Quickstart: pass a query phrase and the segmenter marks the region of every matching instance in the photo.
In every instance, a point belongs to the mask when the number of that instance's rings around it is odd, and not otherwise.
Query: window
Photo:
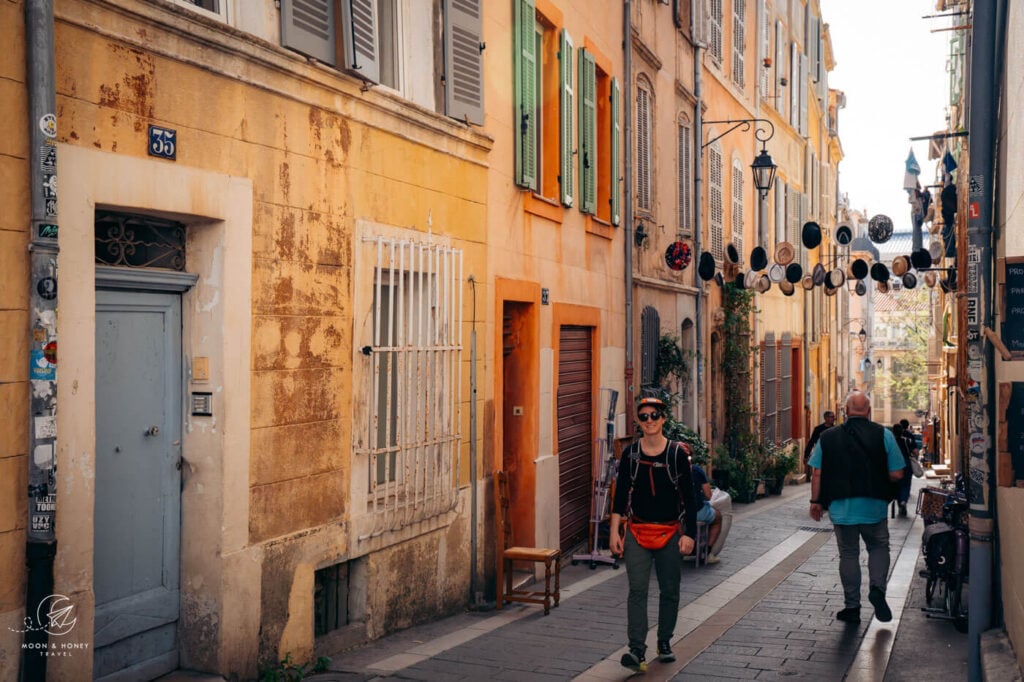
[[[776,443],[777,397],[776,350],[774,334],[769,332],[761,346],[761,411],[762,415],[761,430],[762,441],[766,443]]]
[[[636,178],[637,208],[642,211],[652,211],[652,190],[651,186],[652,168],[652,110],[650,84],[642,77],[638,79],[636,113],[637,111],[636,147],[637,159]]]
[[[723,0],[710,0],[711,7],[709,21],[710,37],[708,51],[715,63],[720,65],[722,60],[723,46],[723,38],[722,34],[723,20]]]
[[[778,425],[777,436],[779,442],[786,443],[792,439],[793,401],[793,350],[791,346],[791,335],[787,332],[782,335],[778,348],[779,367],[778,382],[779,397],[778,402]]]
[[[781,21],[777,21],[775,25],[775,54],[772,68],[774,75],[774,95],[771,101],[775,109],[784,117],[786,116],[786,102],[785,91],[781,89],[787,84],[786,77],[784,41],[785,31],[784,25]]]
[[[643,310],[641,317],[641,388],[657,388],[657,365],[658,349],[660,338],[660,316],[657,310],[651,306],[646,306]]]
[[[621,92],[618,80],[610,76],[610,62],[597,54],[587,47],[578,49],[579,83],[579,142],[578,147],[580,186],[580,210],[615,225],[619,225],[621,214],[620,171],[621,130],[620,126]]]
[[[799,96],[800,92],[799,79],[800,56],[798,47],[795,42],[790,42],[790,49],[789,76],[789,113],[788,122],[795,128],[799,128],[800,112],[800,103]]]
[[[688,121],[684,120],[679,123],[677,130],[677,193],[678,231],[687,236],[692,235],[692,196],[691,175],[693,131]]]
[[[745,26],[746,0],[733,0],[733,35],[732,64],[732,79],[735,84],[742,89],[745,84]]]
[[[200,14],[223,20],[227,20],[227,7],[228,3],[223,0],[172,0],[177,4],[182,5],[194,10],[199,10]]]
[[[709,187],[708,185],[710,219],[709,224],[711,253],[718,262],[724,257],[724,228],[723,165],[721,145],[717,141],[708,147],[708,171]]]
[[[744,218],[743,214],[744,194],[744,167],[739,158],[734,158],[732,169],[732,241],[741,257],[744,252]]]
[[[435,64],[433,4],[419,0],[280,0],[282,45],[328,65],[335,66],[368,82],[392,88],[421,106],[436,109],[434,86],[444,87],[444,113],[454,118],[483,125],[482,38],[480,0],[453,0],[443,5],[443,64]]]
[[[767,99],[771,97],[771,77],[772,69],[765,65],[764,59],[770,59],[771,55],[771,42],[769,13],[764,3],[764,0],[760,0],[761,4],[760,11],[761,20],[759,29],[760,47],[757,66],[758,79],[762,98]]]

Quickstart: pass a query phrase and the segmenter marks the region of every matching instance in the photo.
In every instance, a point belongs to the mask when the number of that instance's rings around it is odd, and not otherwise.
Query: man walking
[[[860,539],[863,538],[868,554],[869,600],[879,621],[888,622],[893,617],[885,598],[887,578],[890,562],[887,508],[895,493],[894,483],[903,477],[904,459],[891,431],[870,420],[871,408],[869,397],[855,391],[846,402],[847,421],[841,426],[824,432],[812,452],[809,463],[813,470],[810,515],[817,522],[827,510],[834,526],[840,558],[839,571],[844,593],[844,608],[835,614],[837,619],[849,623],[859,623],[861,598]]]
[[[814,428],[805,448],[804,459],[805,470],[810,476],[809,462],[813,448],[817,443],[822,433],[835,425],[836,417],[834,411],[825,411],[823,414],[823,422]]]

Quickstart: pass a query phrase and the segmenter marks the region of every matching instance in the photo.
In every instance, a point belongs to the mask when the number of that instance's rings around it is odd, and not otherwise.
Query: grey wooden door
[[[97,291],[96,332],[96,447],[94,569],[95,610],[94,678],[148,680],[178,667],[178,641],[181,479],[179,466],[182,410],[181,335],[181,301],[177,294],[124,291]]]

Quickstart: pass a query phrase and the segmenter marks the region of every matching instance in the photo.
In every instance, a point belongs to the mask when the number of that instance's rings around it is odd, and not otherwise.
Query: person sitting
[[[696,521],[708,524],[708,535],[707,542],[708,554],[705,560],[706,564],[717,564],[721,559],[711,551],[721,532],[723,516],[721,512],[713,507],[710,502],[712,494],[710,482],[700,465],[692,464],[691,469],[694,487],[694,495],[698,505],[698,511],[696,515]],[[700,550],[695,548],[695,552]]]

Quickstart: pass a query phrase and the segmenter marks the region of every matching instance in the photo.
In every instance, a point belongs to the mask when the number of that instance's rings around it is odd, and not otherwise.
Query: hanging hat
[[[715,263],[713,255],[707,251],[703,251],[700,257],[697,272],[700,278],[705,281],[711,280],[715,274]]]
[[[795,290],[794,284],[786,279],[779,283],[779,287],[783,294],[787,296],[792,296]]]
[[[791,283],[795,284],[800,282],[803,274],[802,267],[799,263],[793,262],[786,266],[785,275],[785,279]]]
[[[872,265],[870,269],[870,274],[872,279],[878,282],[888,282],[890,276],[888,268],[884,263],[878,262]]]
[[[916,275],[912,272],[907,272],[902,276],[902,280],[903,286],[907,289],[914,289],[917,284],[917,280]]]
[[[825,295],[829,296],[833,296],[837,293],[838,289],[837,288],[828,286],[826,282],[824,289]]]
[[[925,283],[929,288],[933,288],[937,281],[937,274],[933,271],[929,271],[924,273],[924,277]]]
[[[916,269],[923,269],[931,267],[932,263],[932,258],[929,250],[923,248],[915,251],[911,254],[911,264]]]
[[[825,280],[825,285],[834,288],[842,287],[845,282],[845,273],[841,268],[836,268],[827,273]]]
[[[868,276],[869,271],[869,267],[867,263],[864,259],[859,258],[850,263],[850,274],[854,279],[861,280]]]
[[[784,241],[777,244],[775,251],[775,262],[781,265],[785,266],[792,262],[795,254],[793,245],[788,242]]]
[[[687,243],[680,241],[675,241],[668,246],[665,252],[665,260],[668,267],[674,271],[680,271],[687,267],[691,262],[692,254],[691,248]]]
[[[782,281],[785,277],[785,270],[783,266],[775,262],[768,270],[768,275],[771,282],[778,283]]]
[[[745,275],[738,272],[732,280],[736,289],[742,290],[745,289]]]
[[[810,221],[803,224],[801,235],[801,239],[803,246],[807,249],[815,249],[821,242],[821,228],[818,222]]]
[[[758,293],[765,293],[770,290],[771,286],[771,281],[767,274],[761,274],[758,278],[756,283],[755,288]]]
[[[801,284],[804,290],[811,290],[815,287],[812,274],[805,274],[801,280]]]
[[[928,247],[929,254],[933,262],[937,262],[941,259],[943,250],[942,242],[938,239],[933,239]]]
[[[889,293],[890,287],[888,280],[882,281],[876,281],[876,287],[878,292],[884,294]]]
[[[727,281],[733,281],[739,273],[739,268],[735,263],[728,260],[725,260],[722,265],[722,270],[724,277]]]
[[[731,242],[726,245],[726,256],[729,262],[734,264],[738,264],[740,260],[740,256],[738,251],[735,245]]]
[[[859,296],[864,296],[867,290],[867,286],[863,280],[858,280],[856,284],[854,289],[855,293]]]
[[[714,280],[719,287],[724,287],[724,280],[723,276],[721,272],[714,272]]]
[[[815,286],[819,286],[824,283],[826,275],[826,271],[824,267],[821,263],[817,263],[812,270],[812,281]]]
[[[893,232],[893,224],[891,219],[887,216],[883,214],[878,214],[870,219],[868,227],[868,235],[871,241],[877,243],[883,243],[889,240]]]
[[[954,284],[947,278],[941,278],[938,283],[942,291],[947,294],[951,293],[955,288]]]
[[[906,256],[901,255],[893,258],[891,269],[893,274],[898,277],[902,277],[909,269],[910,262]]]
[[[750,258],[750,267],[757,272],[764,270],[768,265],[768,258],[767,253],[762,246],[757,246],[751,251]]]
[[[756,282],[758,278],[758,273],[753,270],[748,270],[744,277],[744,289],[754,289]]]
[[[843,222],[836,228],[835,239],[838,244],[843,245],[849,244],[852,240],[852,230],[849,223]]]

